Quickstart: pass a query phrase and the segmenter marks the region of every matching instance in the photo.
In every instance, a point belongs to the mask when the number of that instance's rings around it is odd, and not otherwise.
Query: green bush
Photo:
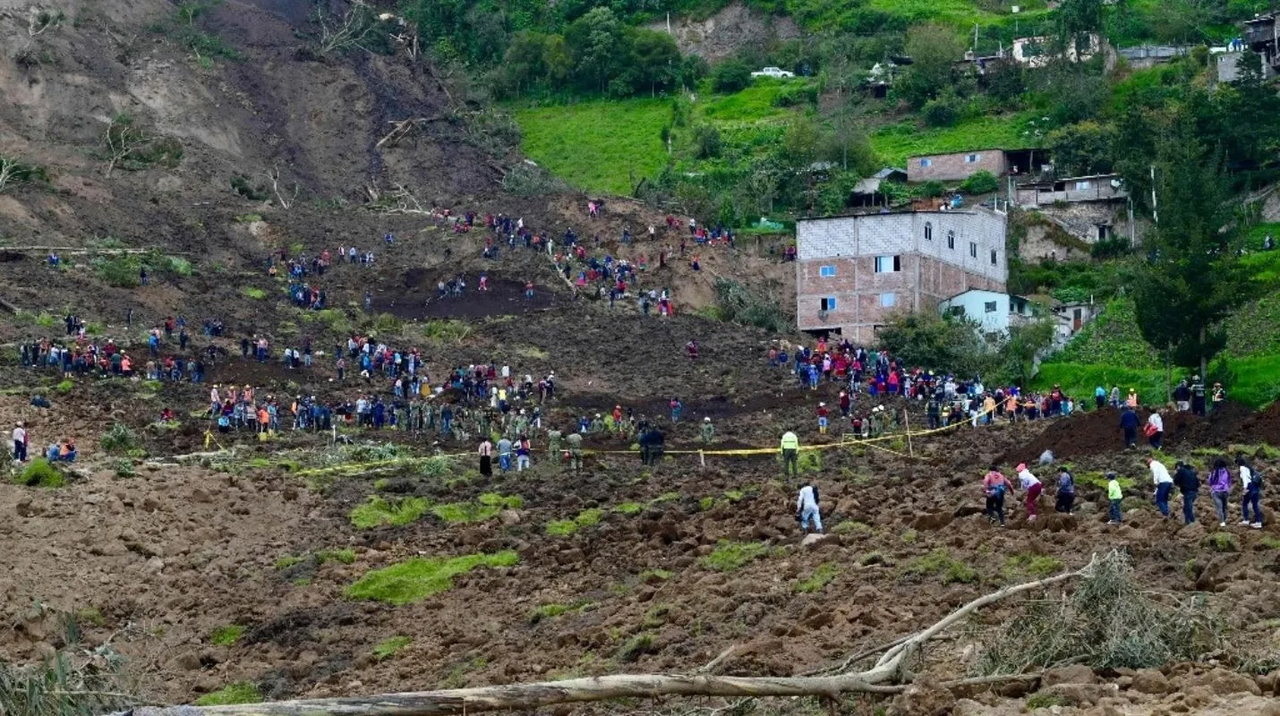
[[[922,115],[926,124],[932,127],[949,127],[955,125],[960,116],[959,104],[954,95],[944,95],[925,103],[922,109]]]
[[[62,472],[52,465],[44,458],[36,458],[26,465],[15,479],[15,483],[33,487],[56,488],[62,487],[65,483],[65,477]]]
[[[69,379],[65,379],[57,384],[54,388],[55,391],[62,394],[68,393],[74,389],[75,385],[73,381]]]
[[[747,64],[741,60],[735,58],[725,60],[713,68],[711,76],[712,89],[717,93],[730,94],[740,91],[750,85],[752,80],[751,71]]]
[[[100,447],[106,452],[116,454],[128,454],[130,450],[138,449],[140,445],[137,434],[125,424],[117,422],[100,437]]]
[[[800,593],[811,593],[819,591],[832,581],[839,573],[839,569],[835,564],[829,563],[825,563],[817,568],[809,577],[794,584],[793,590]]]
[[[967,178],[961,183],[960,188],[963,192],[970,194],[986,194],[996,192],[999,188],[999,180],[995,175],[986,170],[980,170]]]

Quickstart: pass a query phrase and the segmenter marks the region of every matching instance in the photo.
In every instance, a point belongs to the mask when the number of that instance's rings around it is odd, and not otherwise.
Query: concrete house
[[[988,171],[998,177],[1009,171],[1009,164],[1005,152],[1000,149],[982,149],[956,153],[910,157],[907,162],[907,171],[908,181],[914,183],[934,180],[939,181],[962,181],[980,170]]]
[[[979,325],[979,330],[983,335],[1007,334],[1011,325],[1030,319],[1034,313],[1026,298],[1011,295],[1005,292],[979,289],[971,289],[950,297],[940,302],[938,308],[942,314],[975,322]]]
[[[901,212],[803,220],[797,221],[797,324],[804,331],[838,331],[852,341],[874,342],[876,329],[904,311],[935,311],[941,301],[973,288],[1004,293],[1008,268],[1005,252],[1006,216],[976,206],[969,210]]]

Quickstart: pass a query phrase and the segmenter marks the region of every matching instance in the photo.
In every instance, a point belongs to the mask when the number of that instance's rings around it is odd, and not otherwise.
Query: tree
[[[953,82],[953,63],[963,57],[964,48],[953,28],[938,24],[929,23],[911,27],[907,32],[906,51],[913,61],[899,84],[900,90],[913,106],[920,107],[933,98],[945,87],[951,86]]]
[[[637,88],[646,85],[650,88],[651,95],[655,95],[658,89],[667,89],[673,85],[679,72],[681,60],[679,51],[674,40],[670,35],[645,29],[634,29],[632,33],[632,69],[637,79]]]
[[[565,33],[566,42],[574,59],[574,75],[580,87],[586,90],[604,93],[610,80],[621,74],[622,66],[630,55],[626,42],[625,28],[609,7],[596,7],[569,25]]]
[[[729,94],[738,92],[748,86],[751,82],[751,70],[746,63],[738,59],[728,59],[715,66],[711,74],[712,88],[715,92]]]
[[[1116,143],[1117,134],[1114,126],[1090,120],[1053,130],[1046,136],[1046,143],[1051,151],[1055,167],[1061,176],[1076,176],[1112,172],[1112,158]]]
[[[1003,343],[999,353],[1006,358],[1008,374],[1017,380],[1019,385],[1026,386],[1034,375],[1037,358],[1052,345],[1056,329],[1054,323],[1048,319],[1038,318],[1021,325],[1010,326],[1008,338]]]
[[[927,311],[903,315],[882,328],[878,335],[881,347],[897,358],[901,364],[948,371],[967,376],[983,372],[990,364],[990,358],[973,324],[940,316],[935,312]]]
[[[1104,0],[1063,0],[1056,13],[1058,21],[1058,46],[1063,49],[1071,48],[1075,50],[1076,56],[1082,55],[1091,45],[1090,35],[1098,33],[1102,30]]]
[[[1153,235],[1145,237],[1149,255],[1149,269],[1138,275],[1134,292],[1137,322],[1144,339],[1166,353],[1166,363],[1197,368],[1204,377],[1209,360],[1225,347],[1226,337],[1220,322],[1249,297],[1249,279],[1242,271],[1237,255],[1243,233],[1239,217],[1235,216],[1220,158],[1203,147],[1197,138],[1193,124],[1183,115],[1174,118],[1157,147],[1155,188],[1158,199],[1158,223]]]

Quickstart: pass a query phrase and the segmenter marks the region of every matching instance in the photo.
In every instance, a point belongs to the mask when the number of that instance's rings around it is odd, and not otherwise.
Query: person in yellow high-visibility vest
[[[780,445],[780,449],[784,464],[784,475],[789,471],[794,476],[798,476],[798,458],[799,440],[795,433],[791,431],[787,431],[782,436]]]

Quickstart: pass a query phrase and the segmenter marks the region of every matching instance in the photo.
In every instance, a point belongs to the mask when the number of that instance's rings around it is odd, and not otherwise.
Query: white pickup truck
[[[751,77],[792,78],[796,77],[793,72],[786,71],[779,68],[770,66],[766,67],[759,71],[752,72]]]

